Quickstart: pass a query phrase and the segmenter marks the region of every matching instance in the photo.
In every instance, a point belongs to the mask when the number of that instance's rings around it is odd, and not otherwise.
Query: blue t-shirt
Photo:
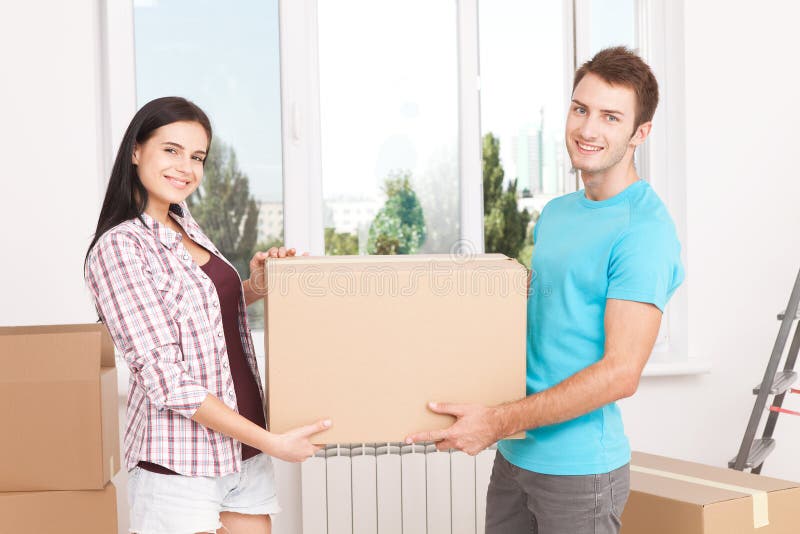
[[[580,191],[557,198],[547,204],[535,226],[531,292],[528,302],[527,333],[527,391],[529,395],[552,387],[603,358],[605,337],[604,315],[607,298],[652,303],[662,310],[684,277],[680,256],[680,246],[673,223],[664,205],[648,183],[639,180],[614,197],[600,201],[591,201]],[[559,475],[580,475],[605,473],[630,462],[630,448],[616,402],[568,421],[527,431],[525,439],[500,441],[498,448],[505,458],[516,466],[539,473]]]

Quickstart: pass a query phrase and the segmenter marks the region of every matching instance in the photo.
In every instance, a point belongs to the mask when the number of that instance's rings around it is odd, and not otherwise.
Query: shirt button
[[[188,260],[189,256],[188,254],[184,254],[183,258],[184,260]]]
[[[218,307],[218,304],[215,300],[213,303],[213,307],[216,307],[214,308]]]
[[[222,366],[225,369],[229,368],[228,367],[228,363],[227,361],[223,361]]]
[[[234,398],[234,390],[233,392],[232,390],[228,392],[228,395],[231,399]]]
[[[221,338],[223,336],[223,332],[222,331],[218,331],[217,335]]]

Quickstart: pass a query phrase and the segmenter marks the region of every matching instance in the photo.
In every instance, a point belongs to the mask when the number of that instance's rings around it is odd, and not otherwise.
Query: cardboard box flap
[[[352,255],[315,257],[307,256],[300,256],[284,258],[278,260],[267,258],[267,272],[298,272],[307,269],[319,270],[323,271],[345,269],[353,270],[368,269],[384,269],[399,270],[444,268],[452,270],[470,268],[489,268],[493,270],[519,270],[526,271],[525,267],[517,261],[502,254],[492,253],[460,257],[449,254],[375,255],[362,256]]]
[[[501,253],[490,253],[486,254],[476,254],[463,257],[451,254],[420,254],[398,255],[349,255],[327,256],[298,256],[282,258],[277,263],[308,264],[331,264],[362,263],[366,264],[377,263],[392,263],[390,264],[433,262],[437,261],[462,263],[478,261],[482,262],[493,261],[507,261],[517,263],[516,261]],[[274,258],[268,258],[267,262],[275,262]]]
[[[45,334],[59,335],[64,334],[89,334],[92,342],[98,344],[92,348],[100,354],[100,365],[107,367],[112,367],[116,366],[114,345],[106,327],[101,323],[86,323],[84,324],[68,324],[0,327],[0,355],[6,351],[5,340],[6,336],[37,336]],[[94,332],[98,334],[99,338],[91,336]]]
[[[631,461],[631,476],[637,479],[636,487],[640,491],[670,499],[676,499],[700,505],[705,505],[745,497],[744,493],[730,490],[719,486],[736,486],[756,491],[770,492],[799,487],[799,483],[717,467],[634,451]],[[660,472],[661,474],[644,473],[633,470],[637,466]],[[690,478],[692,482],[669,477],[669,473]],[[704,485],[701,481],[708,481]]]
[[[637,491],[662,498],[704,506],[737,499],[752,497],[755,509],[766,506],[766,495],[770,492],[799,487],[797,483],[716,467],[659,456],[634,452],[631,458],[631,485],[636,487]]]

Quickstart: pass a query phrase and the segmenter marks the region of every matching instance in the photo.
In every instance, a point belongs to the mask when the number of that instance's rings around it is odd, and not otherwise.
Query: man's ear
[[[631,138],[630,143],[634,148],[642,144],[646,139],[649,135],[652,128],[652,122],[648,121],[639,125]]]

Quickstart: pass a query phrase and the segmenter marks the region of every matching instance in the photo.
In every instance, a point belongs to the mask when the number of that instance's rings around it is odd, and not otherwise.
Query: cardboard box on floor
[[[485,254],[459,260],[449,255],[304,257],[268,260],[266,272],[265,327],[267,366],[267,415],[271,431],[282,432],[329,416],[334,427],[313,437],[316,443],[397,442],[414,431],[447,428],[453,419],[427,410],[427,401],[494,404],[522,398],[526,395],[526,328],[527,269],[502,254]]]
[[[0,327],[0,419],[4,430],[0,445],[0,491],[73,490],[103,489],[120,467],[119,454],[117,383],[113,344],[104,324],[89,324],[12,327]]]
[[[642,453],[633,453],[631,464],[631,493],[622,517],[622,534],[794,534],[800,531],[797,512],[800,508],[800,484],[748,473]]]
[[[19,534],[114,534],[118,531],[115,487],[109,482],[102,490],[69,491],[17,492],[0,493],[0,532]]]

